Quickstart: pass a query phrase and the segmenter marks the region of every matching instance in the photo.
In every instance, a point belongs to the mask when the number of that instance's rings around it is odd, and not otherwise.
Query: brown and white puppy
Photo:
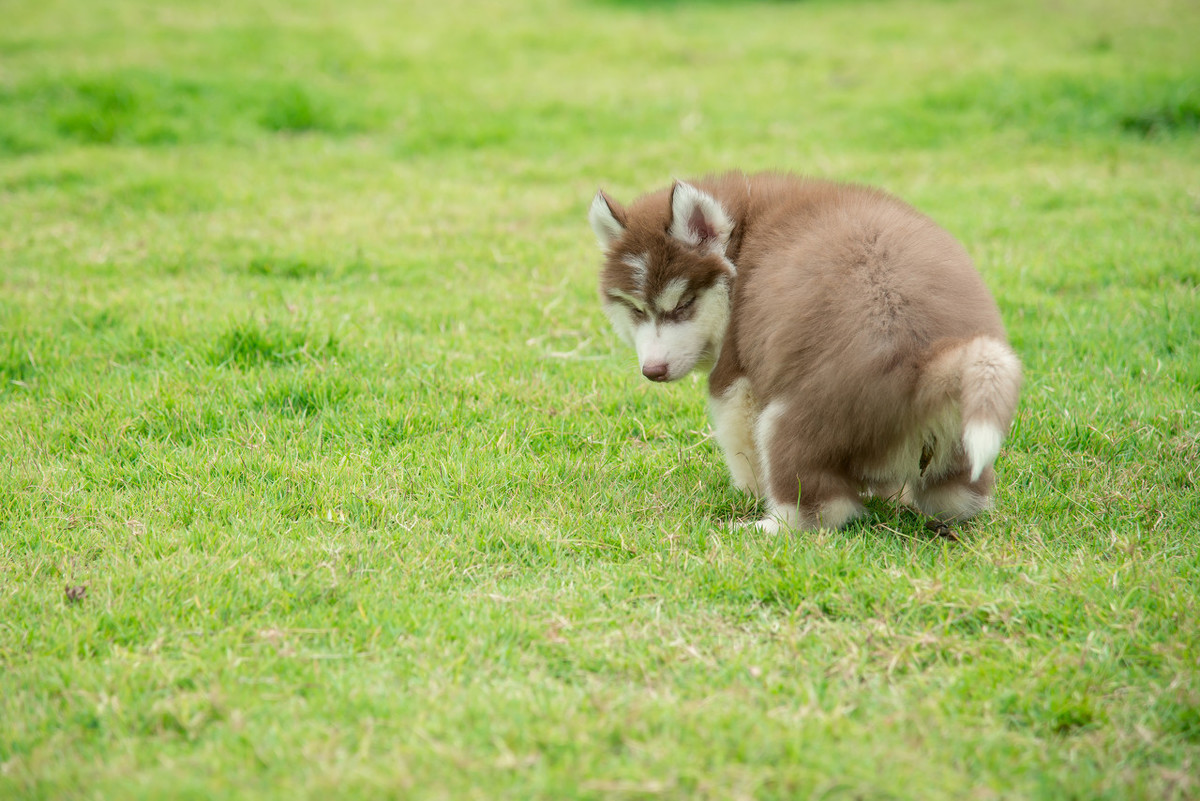
[[[992,466],[1013,419],[1021,380],[1021,364],[1008,345],[996,305],[960,243],[929,219],[884,191],[785,175],[728,173],[674,186],[640,197],[625,210],[601,191],[592,202],[588,218],[606,254],[600,282],[604,309],[618,334],[635,348],[643,376],[654,381],[675,381],[696,368],[708,371],[713,424],[735,484],[766,499],[769,514],[758,524],[762,529],[839,527],[861,514],[865,495],[896,497],[943,521],[963,520],[988,507],[995,478]]]

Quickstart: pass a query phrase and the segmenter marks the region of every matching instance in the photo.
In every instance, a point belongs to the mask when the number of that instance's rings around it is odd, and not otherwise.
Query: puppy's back
[[[759,183],[751,180],[750,205],[739,256],[739,281],[734,313],[738,352],[745,371],[765,402],[783,396],[808,407],[813,430],[802,433],[818,451],[867,453],[887,450],[915,426],[926,411],[916,407],[917,387],[922,371],[941,351],[981,334],[1004,340],[1004,330],[995,304],[961,244],[928,218],[886,193],[862,187],[768,176]]]

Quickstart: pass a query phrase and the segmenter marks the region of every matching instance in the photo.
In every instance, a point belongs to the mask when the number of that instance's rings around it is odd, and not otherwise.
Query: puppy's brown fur
[[[601,193],[593,204],[591,220],[608,254],[601,282],[609,315],[622,331],[624,307],[635,307],[629,336],[662,363],[642,368],[654,380],[674,380],[695,366],[710,367],[710,389],[715,425],[736,483],[767,498],[770,510],[764,528],[840,526],[860,513],[863,494],[899,495],[932,516],[952,520],[971,516],[987,505],[995,478],[991,464],[1014,415],[1021,378],[1020,365],[1008,345],[996,305],[960,243],[928,218],[881,190],[781,175],[728,173],[674,186],[639,198],[626,211]],[[705,294],[719,290],[728,315],[708,314],[713,330],[676,331],[666,311],[646,330],[640,303],[650,304],[668,286],[715,303]],[[700,360],[674,362],[671,342],[660,347],[656,336],[681,338],[685,335],[712,339]]]

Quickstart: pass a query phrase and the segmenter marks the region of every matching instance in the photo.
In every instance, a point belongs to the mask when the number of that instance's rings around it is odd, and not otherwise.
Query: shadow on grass
[[[963,531],[963,526],[941,524],[909,508],[884,499],[871,498],[866,501],[866,513],[836,532],[837,536],[872,539],[881,544],[905,542],[935,543],[940,542],[954,543],[959,541],[959,533]],[[766,516],[767,508],[764,502],[746,497],[728,505],[713,506],[709,511],[708,519],[713,526],[726,528],[732,532],[753,531],[752,525]],[[807,532],[794,532],[789,536],[802,536]],[[968,533],[970,527],[969,523],[964,525]]]

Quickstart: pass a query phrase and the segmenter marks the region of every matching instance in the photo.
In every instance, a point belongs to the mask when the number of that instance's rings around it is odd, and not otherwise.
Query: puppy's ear
[[[734,225],[720,203],[710,195],[685,182],[675,181],[671,194],[671,221],[669,232],[672,237],[688,245],[723,254]]]
[[[597,192],[590,207],[588,215],[589,222],[601,246],[605,249],[610,248],[625,232],[624,211],[601,191]]]

